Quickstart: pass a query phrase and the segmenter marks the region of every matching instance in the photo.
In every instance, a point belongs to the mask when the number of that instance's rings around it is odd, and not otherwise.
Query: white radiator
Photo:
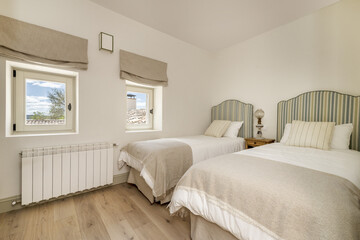
[[[22,205],[25,205],[77,192],[113,183],[113,146],[107,143],[97,143],[95,144],[71,145],[67,146],[55,147],[36,148],[22,151]]]

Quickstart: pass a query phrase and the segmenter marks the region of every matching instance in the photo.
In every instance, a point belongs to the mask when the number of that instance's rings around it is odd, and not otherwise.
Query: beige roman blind
[[[167,63],[166,63],[146,57],[122,50],[120,50],[120,78],[132,81],[137,83],[155,86],[168,86],[167,69]]]
[[[58,65],[83,69],[87,69],[88,61],[87,50],[88,44],[88,40],[46,28],[24,22],[11,18],[0,15],[0,55],[11,58],[32,62],[54,65]]]

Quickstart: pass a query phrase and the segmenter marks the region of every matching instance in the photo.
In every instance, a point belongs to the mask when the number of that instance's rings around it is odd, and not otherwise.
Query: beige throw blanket
[[[230,232],[239,239],[262,239],[306,240],[315,239],[338,240],[342,239],[353,240],[360,239],[360,190],[349,181],[337,176],[309,169],[269,160],[237,154],[230,154],[208,160],[195,165],[190,169],[179,182],[175,190],[169,207],[171,213],[179,213],[185,208]]]
[[[149,186],[152,189],[154,197],[161,199],[165,198],[167,192],[176,186],[176,185],[185,172],[192,166],[192,150],[190,146],[182,142],[170,139],[155,139],[157,140],[139,141],[128,144],[122,151],[126,151],[132,161],[136,163],[138,170]]]

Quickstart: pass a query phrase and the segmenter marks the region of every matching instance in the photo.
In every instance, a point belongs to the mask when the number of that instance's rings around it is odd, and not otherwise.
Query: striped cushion
[[[214,120],[208,128],[205,133],[205,135],[210,136],[218,137],[222,137],[230,125],[231,123],[231,121],[221,120]]]
[[[297,121],[293,121],[290,133],[289,138],[285,144],[290,146],[305,147],[309,147],[321,149],[325,150],[329,150],[330,148],[333,132],[335,124],[334,122],[311,122]]]

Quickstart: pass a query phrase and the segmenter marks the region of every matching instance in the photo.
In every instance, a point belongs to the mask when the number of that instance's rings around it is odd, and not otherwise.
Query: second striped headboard
[[[331,91],[324,91],[314,91],[301,94],[297,97],[279,102],[277,106],[277,141],[281,140],[286,123],[291,123],[293,120],[335,122],[337,124],[353,123],[353,131],[351,139],[350,148],[355,150],[360,151],[360,105],[360,96],[354,96]]]
[[[236,100],[227,100],[217,105],[212,107],[211,112],[211,121],[216,120],[243,121],[243,125],[239,132],[239,136],[245,138],[251,138],[253,135],[253,105],[251,104],[244,103],[240,101]]]

